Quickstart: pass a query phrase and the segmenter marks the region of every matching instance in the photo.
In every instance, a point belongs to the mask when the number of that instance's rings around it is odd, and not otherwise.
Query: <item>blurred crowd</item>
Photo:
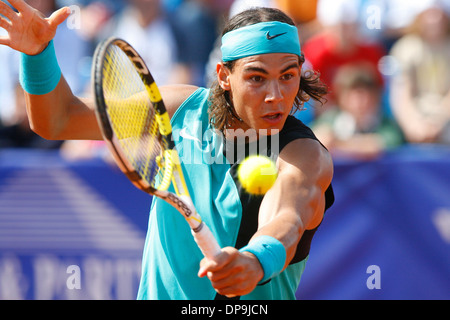
[[[141,53],[159,84],[185,83],[208,87],[214,77],[222,26],[229,17],[252,6],[266,6],[280,8],[290,15],[297,23],[305,57],[304,72],[320,72],[322,80],[331,88],[324,105],[310,101],[294,115],[313,128],[319,138],[334,155],[362,159],[373,159],[404,144],[437,144],[450,146],[450,0],[119,0],[28,0],[27,2],[47,15],[61,6],[70,6],[73,14],[59,28],[54,42],[62,72],[76,95],[90,95],[90,75],[92,56],[97,43],[110,36],[118,36],[128,41]],[[6,47],[0,47],[0,148],[17,147],[60,149],[64,156],[71,159],[87,158],[104,154],[101,142],[53,142],[42,139],[31,132],[26,116],[23,94],[18,83],[19,55]],[[6,32],[0,28],[0,36]]]

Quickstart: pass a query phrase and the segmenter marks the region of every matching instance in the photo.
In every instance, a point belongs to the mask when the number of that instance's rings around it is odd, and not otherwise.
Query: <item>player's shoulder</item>
[[[287,144],[285,148],[281,152],[279,157],[285,168],[291,168],[295,171],[299,170],[302,172],[315,173],[313,174],[318,179],[324,181],[324,185],[330,185],[333,174],[333,162],[330,154],[326,148],[317,140],[313,139],[296,139]]]
[[[199,87],[190,85],[168,85],[166,86],[161,86],[160,91],[166,108],[168,112],[170,117],[174,116],[173,115],[184,102],[193,94],[199,89]]]
[[[316,160],[320,160],[324,157],[326,161],[329,158],[330,154],[326,148],[324,148],[322,144],[318,140],[314,139],[305,138],[303,139],[296,139],[289,142],[282,150],[280,155],[287,154],[292,154],[296,158],[311,158]]]

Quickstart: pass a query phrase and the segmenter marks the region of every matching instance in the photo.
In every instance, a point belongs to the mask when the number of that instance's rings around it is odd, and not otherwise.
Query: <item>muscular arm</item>
[[[325,206],[325,192],[331,182],[333,173],[333,166],[331,158],[327,151],[316,141],[309,139],[301,139],[292,142],[284,148],[279,157],[277,165],[279,170],[279,175],[275,184],[265,195],[260,208],[259,217],[259,227],[253,238],[265,235],[270,236],[280,241],[286,249],[287,256],[284,267],[287,267],[294,256],[299,242],[305,230],[313,229],[319,225],[322,220]],[[224,248],[216,260],[203,259],[198,276],[208,276],[214,287],[220,294],[230,296],[244,295],[250,293],[263,277],[263,270],[257,258],[249,252],[240,252],[233,248]]]
[[[27,110],[31,127],[36,133],[45,138],[51,140],[98,140],[102,138],[96,119],[94,108],[94,104],[92,99],[82,99],[74,96],[64,77],[62,77],[57,87],[50,93],[43,95],[32,95],[25,92],[25,96],[27,104]]]
[[[55,90],[45,95],[32,95],[25,93],[30,124],[33,130],[44,138],[51,140],[98,140],[102,139],[101,133],[97,123],[94,108],[94,101],[90,98],[80,98],[73,95],[71,90],[63,76]],[[195,86],[169,86],[160,88],[163,99],[170,116],[172,116],[177,109],[188,96],[197,89]]]
[[[331,182],[333,171],[333,167],[331,158],[327,151],[316,141],[309,139],[300,139],[292,142],[284,148],[278,160],[279,175],[275,185],[265,196],[261,205],[259,216],[259,228],[254,237],[269,235],[279,240],[284,246],[287,252],[286,267],[290,262],[295,254],[299,242],[305,230],[311,230],[318,226],[322,220],[325,206],[325,192]],[[300,149],[302,156],[298,156]]]

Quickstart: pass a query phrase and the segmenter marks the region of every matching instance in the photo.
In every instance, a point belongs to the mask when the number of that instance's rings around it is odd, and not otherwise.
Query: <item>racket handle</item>
[[[192,234],[198,246],[202,252],[204,256],[208,258],[212,258],[221,253],[221,248],[218,243],[216,239],[212,233],[209,228],[202,220],[200,215],[198,214],[190,197],[186,195],[178,196],[186,206],[190,209],[188,218],[184,215],[191,229]],[[185,210],[180,210],[181,213]]]
[[[203,221],[200,230],[196,232],[192,231],[193,236],[196,242],[203,254],[207,258],[212,258],[221,253],[221,249],[217,241],[213,235],[209,228]]]

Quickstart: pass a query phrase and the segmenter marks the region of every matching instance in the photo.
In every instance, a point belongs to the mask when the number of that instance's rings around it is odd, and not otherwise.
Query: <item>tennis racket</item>
[[[142,58],[131,45],[122,39],[110,38],[99,44],[94,55],[93,70],[93,83],[95,98],[97,119],[105,141],[113,155],[116,162],[119,167],[137,188],[166,201],[174,207],[184,216],[192,231],[193,236],[204,256],[211,258],[220,253],[220,248],[212,233],[196,211],[188,191],[178,155],[172,137],[172,127],[159,90],[148,68]],[[176,193],[167,191],[172,183]]]

